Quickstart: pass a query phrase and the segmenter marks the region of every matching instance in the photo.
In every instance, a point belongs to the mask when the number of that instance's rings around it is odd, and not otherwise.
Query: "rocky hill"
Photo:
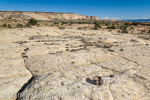
[[[12,11],[1,11],[0,14],[0,19],[8,19],[23,20],[27,20],[31,18],[34,18],[38,20],[75,20],[79,19],[80,20],[84,19],[91,20],[91,19],[94,20],[99,20],[99,18],[95,16],[89,16],[81,15],[70,13],[60,13],[44,12],[28,12]]]

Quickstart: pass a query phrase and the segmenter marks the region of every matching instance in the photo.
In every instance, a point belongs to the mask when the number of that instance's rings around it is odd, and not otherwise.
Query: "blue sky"
[[[52,12],[69,12],[83,15],[92,16],[96,16],[100,18],[118,18],[123,19],[136,18],[150,18],[150,0],[0,0],[0,11],[33,11]]]

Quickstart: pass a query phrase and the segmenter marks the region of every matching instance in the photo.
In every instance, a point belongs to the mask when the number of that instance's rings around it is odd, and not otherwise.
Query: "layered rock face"
[[[84,19],[91,20],[99,20],[99,18],[95,16],[89,16],[91,17],[87,16],[81,15],[70,13],[57,13],[41,12],[24,12],[14,11],[10,11],[6,12],[2,11],[0,13],[0,19],[10,19],[23,20],[27,20],[31,18],[34,18],[38,20],[75,20],[79,19],[80,20]]]
[[[1,37],[0,43],[2,43],[1,52],[1,82],[0,93],[7,95],[10,93],[15,94],[18,92],[19,96],[18,96],[17,100],[84,100],[148,100],[150,97],[150,43],[150,37],[119,33],[113,33],[105,31],[100,31],[88,30],[86,31],[69,29],[59,30],[61,29],[40,28],[28,29],[13,29],[7,30],[2,28],[0,32]],[[101,76],[104,82],[102,86],[94,85],[93,78],[93,77],[97,76]],[[25,86],[21,88],[32,76],[32,80]],[[11,100],[7,97],[2,97],[1,95],[0,99]],[[11,84],[15,82],[16,85]]]

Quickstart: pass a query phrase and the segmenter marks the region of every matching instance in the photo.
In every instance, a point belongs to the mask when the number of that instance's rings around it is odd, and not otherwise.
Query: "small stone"
[[[94,84],[97,85],[99,85],[100,82],[98,80],[94,80]]]
[[[110,75],[111,78],[115,77],[113,76],[115,75]]]
[[[101,78],[99,81],[99,85],[102,85],[104,82]]]
[[[123,49],[120,49],[120,51],[123,51]]]

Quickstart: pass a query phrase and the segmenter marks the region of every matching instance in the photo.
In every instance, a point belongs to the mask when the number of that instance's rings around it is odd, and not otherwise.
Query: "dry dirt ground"
[[[149,100],[150,96],[150,36],[143,35],[123,34],[125,33],[110,32],[99,30],[85,30],[67,29],[39,28],[29,28],[19,29],[0,29],[0,96],[0,100],[13,100],[17,98],[17,100]],[[93,76],[101,76],[104,82],[104,84],[100,86],[93,85]],[[16,98],[16,93],[18,95]]]

